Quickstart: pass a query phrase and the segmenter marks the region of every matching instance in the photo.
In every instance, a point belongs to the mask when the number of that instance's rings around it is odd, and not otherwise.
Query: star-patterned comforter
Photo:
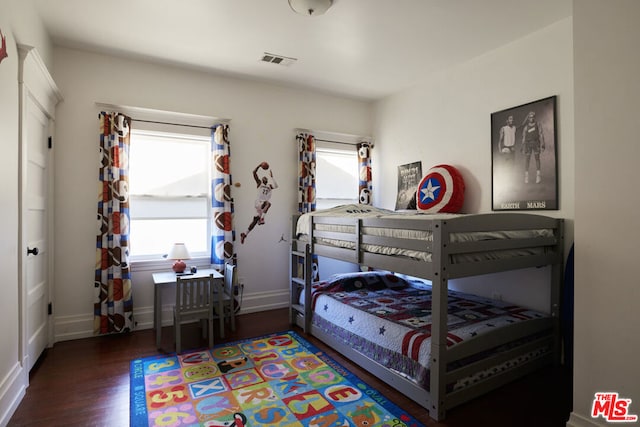
[[[429,372],[431,325],[431,287],[417,280],[408,286],[376,287],[345,288],[341,282],[320,282],[314,286],[312,299],[314,311],[313,321],[315,325],[330,334],[347,342],[355,349],[387,367],[407,376],[428,389],[429,383]],[[507,303],[490,300],[454,291],[448,291],[448,326],[447,345],[452,346],[507,325],[548,316],[542,313]],[[494,369],[503,370],[549,352],[548,348],[534,351],[522,360],[512,360],[505,365]],[[464,381],[451,386],[450,390],[465,386]],[[489,376],[492,372],[483,372],[480,376]],[[477,381],[472,378],[465,381]]]

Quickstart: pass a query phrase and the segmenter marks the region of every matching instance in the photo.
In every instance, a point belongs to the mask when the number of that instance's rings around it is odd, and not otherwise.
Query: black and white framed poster
[[[395,210],[416,209],[416,193],[420,182],[422,178],[422,174],[421,161],[398,166],[398,185],[396,205]]]
[[[492,188],[492,207],[493,211],[512,210],[558,210],[557,134],[556,129],[556,95],[500,111],[491,114]]]

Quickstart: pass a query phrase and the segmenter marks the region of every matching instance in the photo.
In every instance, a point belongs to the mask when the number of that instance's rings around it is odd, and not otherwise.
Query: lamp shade
[[[175,243],[172,247],[167,257],[175,261],[172,267],[175,273],[182,273],[186,268],[186,264],[182,261],[186,259],[190,259],[190,255],[184,243]]]
[[[322,15],[332,6],[333,0],[288,0],[290,7],[296,12],[303,15],[313,16]]]
[[[172,247],[167,257],[173,260],[179,260],[190,259],[190,255],[184,243],[175,243]]]

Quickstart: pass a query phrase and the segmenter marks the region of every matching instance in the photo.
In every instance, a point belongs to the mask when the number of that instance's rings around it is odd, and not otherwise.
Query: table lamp
[[[172,267],[173,271],[177,273],[183,273],[186,267],[186,263],[182,260],[190,259],[189,253],[184,243],[174,243],[167,257],[168,258],[175,261]]]

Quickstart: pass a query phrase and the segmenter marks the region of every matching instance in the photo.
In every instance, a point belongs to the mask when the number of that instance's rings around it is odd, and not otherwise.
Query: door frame
[[[26,201],[28,124],[26,119],[27,107],[27,100],[31,100],[48,119],[48,135],[53,138],[56,105],[63,99],[60,91],[55,83],[37,50],[31,46],[18,44],[19,70],[18,76],[20,109],[19,116],[19,188],[18,192],[19,202],[18,275],[19,307],[19,335],[20,339],[19,358],[25,378],[25,384],[28,384],[30,362],[28,357],[27,316],[27,289],[25,281],[27,277],[27,240]],[[47,246],[46,254],[49,258],[47,264],[47,290],[49,301],[53,303],[54,277],[53,251],[54,245],[53,176],[53,150],[49,149],[47,157]],[[48,348],[54,344],[54,327],[51,317],[48,321]]]

